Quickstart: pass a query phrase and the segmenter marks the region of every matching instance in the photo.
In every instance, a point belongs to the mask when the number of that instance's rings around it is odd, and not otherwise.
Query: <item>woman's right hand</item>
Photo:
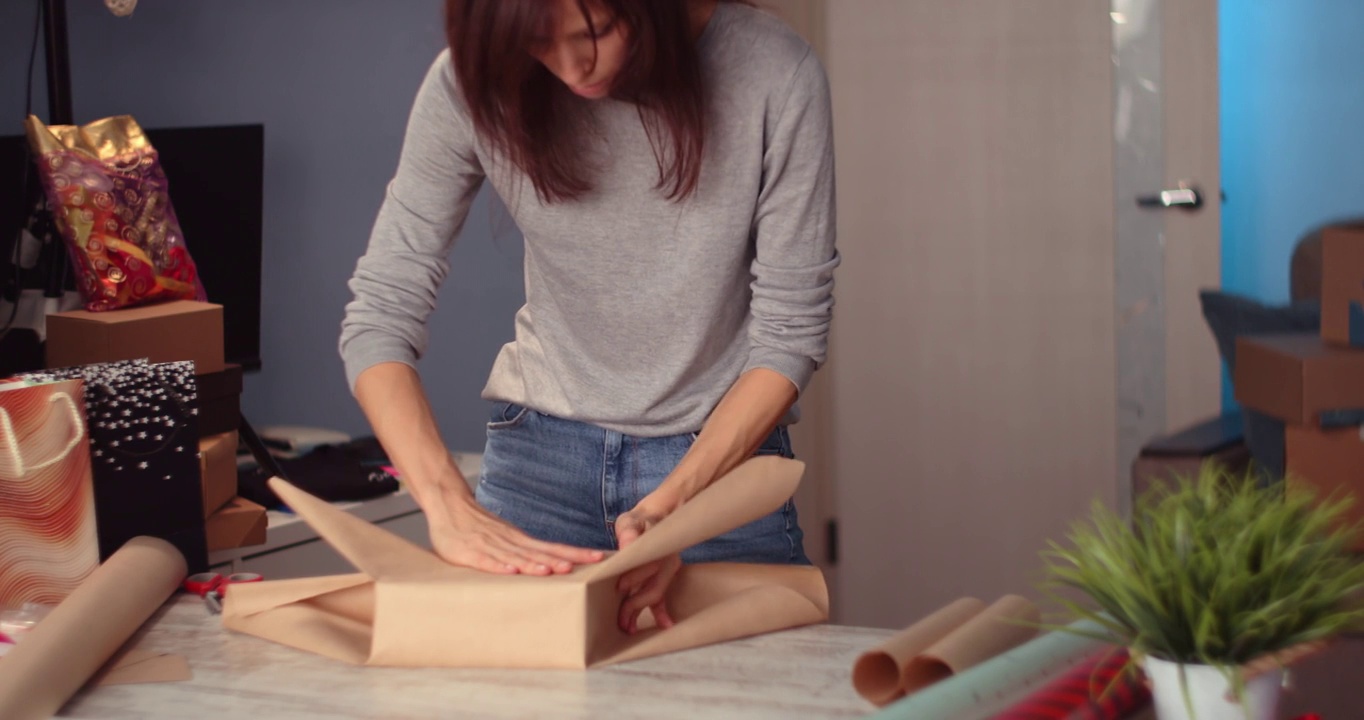
[[[408,364],[390,361],[377,364],[360,373],[354,391],[380,442],[427,518],[431,543],[438,556],[450,563],[495,573],[544,575],[568,573],[575,565],[598,562],[604,556],[603,552],[538,541],[479,506],[441,437],[416,370]]]
[[[459,496],[442,503],[446,507],[427,513],[432,545],[438,556],[450,563],[492,573],[509,574],[548,575],[569,573],[576,565],[594,563],[603,559],[604,553],[600,551],[547,542],[533,538],[480,506],[472,497]]]

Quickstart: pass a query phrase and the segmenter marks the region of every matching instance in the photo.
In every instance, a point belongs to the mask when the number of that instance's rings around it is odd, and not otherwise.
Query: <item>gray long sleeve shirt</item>
[[[495,155],[472,128],[446,50],[435,59],[414,100],[397,169],[352,278],[339,347],[351,388],[362,370],[388,360],[414,365],[427,346],[427,321],[448,268],[447,256],[482,182],[492,183],[525,237],[525,304],[516,315],[514,340],[500,349],[482,395],[636,436],[660,436],[696,431],[742,372],[759,367],[777,371],[802,391],[826,356],[835,266],[834,165],[829,91],[824,70],[808,46],[779,20],[753,8],[721,2],[697,43],[711,107],[698,192],[678,204],[657,191],[658,168],[635,106],[608,99],[589,102],[597,133],[583,139],[597,168],[592,192],[570,203],[542,204],[528,179]]]

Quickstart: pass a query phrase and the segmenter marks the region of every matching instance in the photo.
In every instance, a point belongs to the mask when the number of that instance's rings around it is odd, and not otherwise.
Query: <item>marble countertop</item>
[[[186,655],[195,678],[185,682],[100,687],[84,690],[69,702],[57,717],[119,719],[310,718],[593,718],[665,720],[669,718],[740,718],[744,720],[860,717],[877,709],[855,693],[849,677],[856,656],[892,634],[887,630],[826,625],[807,627],[586,671],[407,669],[356,667],[223,629],[198,597],[177,595],[150,620],[132,641],[139,648]]]

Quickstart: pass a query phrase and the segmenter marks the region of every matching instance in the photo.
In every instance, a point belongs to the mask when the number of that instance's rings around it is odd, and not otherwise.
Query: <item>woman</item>
[[[446,561],[497,573],[561,574],[626,544],[755,452],[791,456],[786,426],[796,419],[795,400],[825,356],[835,267],[832,133],[826,76],[809,47],[777,19],[749,6],[713,0],[447,0],[448,46],[434,61],[415,99],[398,167],[352,282],[339,348],[356,398],[428,518],[433,548]],[[498,355],[482,396],[494,403],[477,494],[471,493],[443,445],[414,365],[426,346],[426,322],[447,269],[446,256],[483,181],[498,191],[525,236],[526,302],[515,319],[515,338]],[[668,627],[664,592],[682,560],[807,563],[791,503],[775,514],[621,578],[621,627],[632,633],[643,608]]]

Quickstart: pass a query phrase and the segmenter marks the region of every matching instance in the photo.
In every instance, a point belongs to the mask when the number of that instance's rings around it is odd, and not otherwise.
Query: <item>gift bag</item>
[[[133,537],[145,535],[168,540],[184,554],[191,572],[200,572],[208,567],[198,449],[196,381],[193,362],[150,363],[145,360],[130,360],[41,371],[24,375],[31,378],[78,378],[83,379],[100,557],[105,560]]]
[[[0,385],[0,549],[0,607],[18,607],[26,603],[57,604],[76,588],[99,564],[95,511],[81,380],[69,380],[40,383],[12,382]]]
[[[206,296],[172,205],[167,180],[156,151],[132,116],[109,117],[81,126],[47,126],[31,115],[26,124],[29,145],[37,160],[38,175],[57,229],[66,243],[86,310],[101,311],[179,299],[205,301]]]

